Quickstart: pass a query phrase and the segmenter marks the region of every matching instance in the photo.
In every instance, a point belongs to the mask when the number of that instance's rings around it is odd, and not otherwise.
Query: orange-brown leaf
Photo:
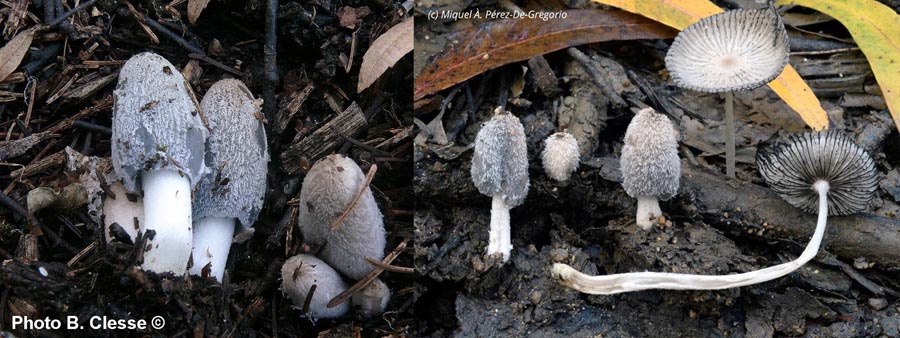
[[[724,11],[708,0],[593,0],[593,1],[622,9],[626,11],[641,15],[674,28],[681,30],[705,17]],[[805,123],[815,130],[827,129],[828,125],[827,115],[816,96],[792,66],[788,65],[779,77],[768,84],[771,89],[782,98],[785,103],[798,113]]]
[[[20,64],[32,43],[33,37],[35,30],[33,29],[29,29],[19,33],[4,46],[0,50],[0,81],[7,78]]]
[[[566,12],[566,18],[543,21],[539,19],[512,19],[491,21],[463,30],[449,34],[446,38],[448,42],[443,51],[434,56],[416,78],[414,96],[416,100],[450,87],[491,69],[510,63],[524,60],[572,46],[590,43],[617,40],[670,38],[676,35],[674,31],[658,23],[631,14],[618,11],[588,10],[571,10]]]

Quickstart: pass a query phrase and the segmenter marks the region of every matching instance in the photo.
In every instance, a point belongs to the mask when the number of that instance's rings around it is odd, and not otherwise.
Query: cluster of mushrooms
[[[111,146],[113,171],[120,181],[110,182],[103,203],[103,223],[107,240],[133,241],[142,237],[143,270],[182,276],[186,273],[223,281],[231,243],[241,243],[252,237],[254,224],[263,206],[269,157],[264,126],[260,112],[261,103],[240,80],[224,79],[213,84],[199,104],[179,70],[163,57],[148,52],[133,56],[122,67],[115,93]],[[341,155],[331,155],[315,163],[304,180],[300,195],[299,226],[306,241],[324,244],[317,256],[301,254],[288,259],[282,267],[282,291],[311,318],[334,318],[346,314],[351,307],[345,302],[328,307],[329,300],[348,289],[343,278],[360,279],[374,268],[366,259],[382,260],[386,241],[382,216],[360,168],[354,161]],[[391,292],[382,281],[376,279],[352,297],[351,302],[363,316],[370,317],[383,312]],[[333,226],[335,218],[352,206],[343,221]]]
[[[758,151],[756,160],[760,174],[770,187],[789,203],[809,213],[819,213],[811,240],[799,257],[792,261],[755,271],[728,275],[701,275],[654,272],[634,272],[591,277],[565,264],[555,263],[550,272],[561,285],[589,294],[612,294],[649,289],[704,290],[732,288],[765,282],[791,273],[815,257],[823,239],[828,216],[849,215],[866,209],[878,185],[878,177],[873,160],[864,150],[838,131],[817,131],[793,136],[784,145]],[[710,16],[688,27],[677,36],[666,57],[666,65],[675,84],[687,89],[712,93],[726,93],[726,175],[734,178],[734,151],[733,92],[760,87],[778,76],[787,63],[789,49],[786,31],[778,14],[770,2],[768,8],[752,10],[741,9]],[[472,181],[481,193],[493,197],[487,256],[507,262],[511,250],[509,209],[523,203],[528,191],[529,179],[524,129],[516,116],[498,110],[477,134],[471,166]],[[658,200],[668,200],[678,193],[681,170],[676,129],[667,116],[646,108],[636,113],[626,130],[620,160],[624,192],[637,200],[635,224],[644,231],[651,231],[663,213]],[[565,131],[547,137],[541,156],[545,173],[554,180],[565,182],[578,167],[579,153],[577,140]]]

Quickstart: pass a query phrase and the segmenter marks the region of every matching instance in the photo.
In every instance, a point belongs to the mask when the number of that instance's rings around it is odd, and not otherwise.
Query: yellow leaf
[[[846,27],[866,57],[880,87],[888,108],[893,118],[896,127],[900,130],[900,17],[890,8],[876,1],[866,0],[843,1],[839,0],[780,0],[778,4],[793,4],[814,9],[838,20]]]
[[[622,9],[626,11],[641,15],[677,29],[681,30],[705,17],[724,11],[707,0],[593,0],[593,1]],[[805,123],[815,130],[827,129],[828,125],[827,115],[816,96],[792,66],[788,65],[779,77],[768,84],[771,89],[782,98],[785,103],[798,113]],[[802,0],[814,2],[819,0]]]

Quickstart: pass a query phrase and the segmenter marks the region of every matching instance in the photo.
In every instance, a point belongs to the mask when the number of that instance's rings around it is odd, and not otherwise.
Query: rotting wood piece
[[[300,110],[303,104],[315,88],[315,84],[310,83],[303,89],[292,94],[281,107],[277,112],[275,118],[275,123],[273,127],[273,131],[275,134],[279,134],[283,132],[294,117]]]
[[[344,143],[344,139],[339,135],[355,135],[361,131],[366,127],[367,123],[362,111],[357,103],[353,102],[349,107],[313,132],[309,135],[300,139],[289,146],[289,148],[283,152],[281,157],[285,171],[289,174],[296,174],[301,172],[301,159],[305,158],[312,162],[328,154],[334,149]]]

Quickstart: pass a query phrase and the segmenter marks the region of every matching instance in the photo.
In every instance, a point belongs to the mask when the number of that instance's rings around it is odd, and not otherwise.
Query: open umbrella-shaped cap
[[[514,207],[523,203],[529,188],[528,165],[526,138],[523,126],[517,117],[508,112],[504,111],[498,113],[489,121],[483,125],[481,130],[477,133],[471,167],[471,180],[481,193],[488,196],[501,195],[508,206]]]
[[[818,212],[818,193],[812,188],[816,181],[822,180],[827,181],[830,187],[827,197],[829,215],[849,215],[866,209],[878,186],[878,177],[873,159],[865,151],[846,136],[836,131],[807,132],[791,138],[786,145],[769,150],[761,149],[756,156],[760,174],[770,187],[789,203],[809,213]]]
[[[679,86],[692,90],[713,93],[730,92],[757,88],[771,81],[779,75],[788,62],[789,51],[788,38],[783,23],[774,8],[766,9],[737,9],[707,17],[689,26],[677,35],[665,58],[666,66],[674,82]]]
[[[237,218],[244,228],[250,228],[258,215],[262,207],[266,186],[267,165],[269,158],[264,127],[259,115],[261,100],[254,99],[252,94],[243,83],[234,79],[225,79],[217,82],[211,86],[201,103],[210,125],[210,132],[206,157],[207,165],[212,172],[204,177],[196,190],[193,215],[194,219],[201,219],[205,217]]]

